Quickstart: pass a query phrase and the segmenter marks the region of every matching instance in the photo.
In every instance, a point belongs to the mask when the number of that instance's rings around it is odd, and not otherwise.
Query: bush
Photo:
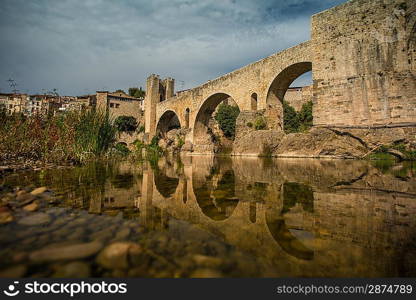
[[[134,117],[130,116],[118,116],[115,121],[115,125],[117,128],[119,132],[132,132],[136,130],[138,125],[136,120]]]
[[[225,136],[228,138],[234,139],[235,135],[235,130],[236,120],[240,112],[238,107],[237,106],[233,106],[222,103],[219,107],[217,112],[215,116],[215,119],[218,123]]]
[[[252,128],[253,127],[253,123],[249,122],[246,124],[247,127]]]
[[[114,148],[115,148],[116,151],[120,154],[124,156],[128,155],[130,152],[130,151],[127,146],[123,143],[117,143]]]
[[[255,130],[265,130],[267,128],[266,119],[265,121],[264,117],[259,117],[257,118],[256,119],[254,125]]]
[[[313,125],[313,116],[312,114],[313,102],[309,101],[303,105],[300,111],[296,112],[294,108],[287,103],[289,102],[283,101],[284,119],[284,131],[287,133],[292,133],[303,132],[309,130]]]

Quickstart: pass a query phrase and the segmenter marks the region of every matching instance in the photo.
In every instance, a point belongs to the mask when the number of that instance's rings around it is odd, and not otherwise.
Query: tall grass
[[[59,163],[72,161],[78,163],[83,162],[94,157],[105,155],[115,142],[117,130],[111,119],[106,113],[94,110],[79,112],[72,112],[46,118],[42,118],[37,116],[31,117],[25,117],[21,115],[16,115],[8,116],[0,111],[0,159],[5,160],[33,160],[47,162]]]

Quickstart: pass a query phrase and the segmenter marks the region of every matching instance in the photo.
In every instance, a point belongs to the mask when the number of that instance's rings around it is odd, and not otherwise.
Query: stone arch
[[[206,99],[202,104],[199,109],[196,115],[193,128],[193,137],[194,145],[200,145],[207,146],[202,150],[205,152],[212,152],[214,141],[214,137],[215,138],[210,130],[209,123],[212,116],[217,106],[222,102],[230,98],[234,103],[238,104],[233,97],[228,94],[222,92],[218,92],[213,94]],[[239,107],[239,108],[241,112],[241,108]]]
[[[251,102],[250,100],[251,106],[251,110],[255,111],[256,109],[257,111],[258,103],[258,97],[257,93],[252,93],[251,98]]]
[[[312,71],[312,62],[299,62],[291,65],[282,70],[273,80],[269,86],[267,94],[266,101],[267,108],[272,119],[275,119],[271,127],[281,129],[283,129],[283,101],[286,93],[290,86],[297,78],[306,73]]]
[[[178,115],[172,110],[166,110],[162,115],[159,119],[159,120],[156,127],[156,135],[159,136],[164,137],[169,130],[181,128],[181,124]]]
[[[305,260],[312,260],[314,256],[314,251],[303,244],[290,230],[290,228],[286,223],[284,215],[290,208],[300,204],[304,210],[311,212],[313,211],[313,191],[311,187],[303,184],[292,182],[286,182],[281,185],[281,199],[283,203],[279,204],[280,201],[271,201],[267,203],[265,214],[267,227],[274,240],[276,241],[285,252],[297,258]]]
[[[287,91],[291,84],[299,77],[305,73],[312,71],[312,62],[300,62],[291,65],[286,68],[279,73],[274,79],[270,85],[268,91],[266,101],[267,104],[274,104],[277,100],[282,102]]]
[[[166,174],[163,170],[156,170],[154,178],[154,182],[157,190],[164,198],[168,198],[172,196],[176,191],[177,188],[179,184],[179,178],[171,177]]]
[[[212,169],[210,175],[206,177],[204,181],[193,180],[192,187],[199,207],[204,215],[215,221],[224,221],[232,216],[240,200],[236,197],[235,184],[235,175],[233,170],[228,170],[221,174],[220,174],[219,170]]]

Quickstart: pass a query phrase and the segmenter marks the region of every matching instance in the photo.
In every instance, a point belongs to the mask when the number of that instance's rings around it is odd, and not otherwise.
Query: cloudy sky
[[[0,0],[0,92],[9,92],[10,88],[7,79],[14,78],[21,92],[36,93],[56,88],[61,95],[78,95],[103,90],[126,89],[131,86],[145,86],[146,77],[152,73],[174,77],[177,81],[176,89],[190,88],[274,53],[309,39],[310,33],[310,15],[339,4],[346,0],[146,0]],[[297,83],[308,82],[308,76],[304,76]]]

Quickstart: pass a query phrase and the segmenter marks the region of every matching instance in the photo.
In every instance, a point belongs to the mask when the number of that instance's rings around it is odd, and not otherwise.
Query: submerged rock
[[[110,245],[103,249],[98,255],[96,260],[98,264],[105,268],[110,269],[126,269],[133,264],[138,263],[137,259],[144,253],[142,247],[135,243],[129,242],[118,242]]]
[[[93,255],[100,251],[103,246],[101,242],[96,241],[88,243],[82,243],[69,245],[57,246],[52,247],[48,246],[39,250],[32,252],[29,256],[30,260],[34,262],[43,262],[63,260],[67,260],[80,259],[92,256]]]
[[[14,221],[14,217],[13,216],[10,212],[6,211],[4,212],[0,212],[0,224],[6,224],[11,222]]]
[[[89,264],[85,262],[81,261],[74,261],[58,267],[56,271],[53,275],[53,277],[62,278],[86,278],[91,276],[91,268]]]
[[[32,195],[39,195],[45,192],[48,189],[45,187],[40,187],[38,188],[37,188],[32,191],[31,192]]]
[[[39,207],[38,203],[34,202],[32,203],[27,205],[22,208],[27,211],[32,212],[36,211]]]
[[[190,276],[192,278],[222,278],[223,276],[223,274],[219,271],[214,269],[208,268],[202,268],[194,271]]]
[[[23,218],[18,221],[18,224],[27,226],[42,225],[46,224],[51,222],[51,218],[48,214],[40,212],[38,213],[36,213]]]
[[[27,266],[25,265],[16,265],[0,271],[0,278],[19,278],[25,276],[25,275],[27,272]]]

